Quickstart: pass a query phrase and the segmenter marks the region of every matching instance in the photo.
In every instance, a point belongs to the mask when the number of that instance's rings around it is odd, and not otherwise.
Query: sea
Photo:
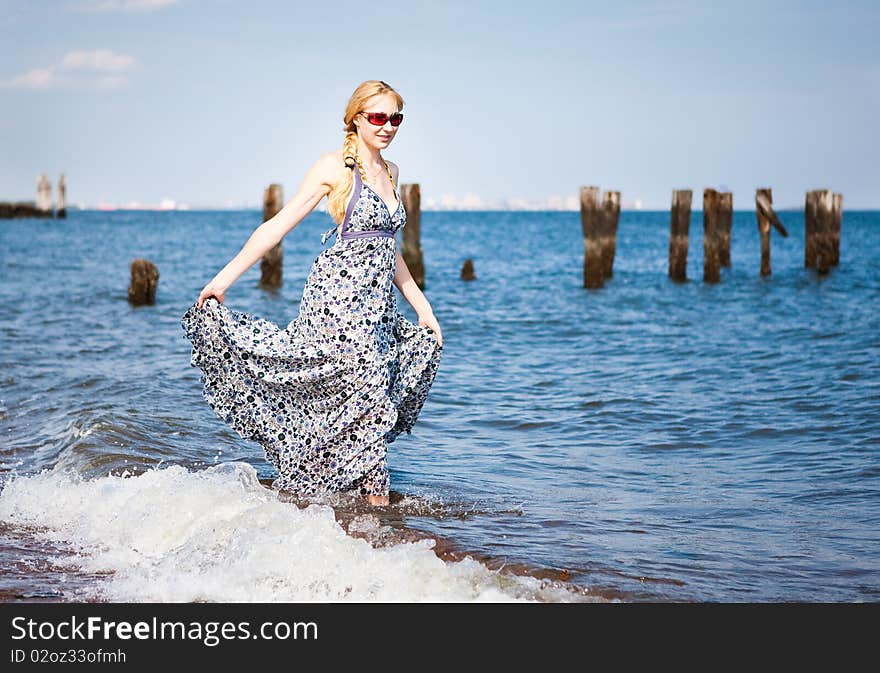
[[[0,600],[38,602],[468,602],[874,602],[880,593],[880,212],[844,211],[838,265],[825,275],[804,267],[804,211],[779,212],[789,237],[772,232],[772,276],[760,277],[760,241],[754,211],[734,212],[730,264],[716,284],[702,282],[702,213],[693,212],[686,282],[668,279],[669,212],[625,211],[620,214],[613,274],[600,289],[583,288],[583,244],[579,212],[425,211],[420,216],[426,292],[442,331],[445,350],[435,382],[412,433],[389,444],[392,502],[375,508],[347,496],[307,502],[269,488],[274,474],[259,444],[239,438],[206,404],[180,321],[205,284],[237,253],[261,219],[260,211],[70,211],[66,218],[1,220],[0,230]],[[296,317],[305,281],[331,220],[315,210],[283,239],[283,287],[261,289],[257,263],[226,294],[226,306],[286,325]],[[160,273],[155,305],[135,307],[126,300],[132,259],[155,262]],[[461,280],[462,265],[470,258],[477,278]],[[414,323],[417,315],[398,292],[400,310]]]

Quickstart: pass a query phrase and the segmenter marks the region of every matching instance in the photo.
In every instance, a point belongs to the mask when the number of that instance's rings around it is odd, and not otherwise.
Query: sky
[[[46,172],[54,188],[64,172],[68,204],[210,208],[257,208],[269,183],[281,183],[286,202],[298,189],[309,167],[322,155],[342,146],[344,106],[364,79],[388,81],[404,97],[404,123],[383,156],[400,166],[400,183],[419,183],[425,209],[577,209],[581,185],[620,191],[623,208],[669,209],[672,189],[693,189],[695,210],[706,186],[733,192],[735,209],[753,209],[756,187],[771,187],[777,208],[803,207],[805,191],[825,187],[843,194],[845,209],[880,209],[880,2],[553,1],[532,2],[422,1],[389,2],[221,0],[0,0],[0,201],[35,200],[37,176]]]

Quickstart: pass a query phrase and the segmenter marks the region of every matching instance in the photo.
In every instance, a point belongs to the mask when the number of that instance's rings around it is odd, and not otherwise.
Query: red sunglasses
[[[381,112],[361,112],[360,114],[364,115],[368,121],[370,123],[377,126],[382,126],[389,121],[392,126],[396,127],[400,125],[403,119],[403,113],[399,112],[394,113],[389,116],[387,113]]]

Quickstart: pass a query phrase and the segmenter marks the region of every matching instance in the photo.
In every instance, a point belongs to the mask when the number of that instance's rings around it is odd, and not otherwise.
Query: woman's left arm
[[[431,328],[436,334],[439,343],[442,347],[442,333],[431,306],[424,294],[412,276],[399,249],[395,243],[396,266],[393,281],[395,285],[417,313],[419,325]]]
[[[426,316],[433,313],[432,308],[426,297],[413,278],[398,247],[395,244],[395,251],[396,263],[393,281],[395,285],[420,317],[424,315]]]
[[[436,333],[439,345],[442,346],[442,333],[431,306],[427,299],[413,278],[395,241],[395,251],[396,263],[393,281],[395,285],[417,313],[419,325],[428,327]],[[392,162],[388,162],[391,166],[395,185],[399,185],[399,167]]]

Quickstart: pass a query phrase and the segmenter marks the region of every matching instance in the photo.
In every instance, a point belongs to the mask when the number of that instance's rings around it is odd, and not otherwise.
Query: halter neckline
[[[385,207],[388,214],[392,217],[397,214],[402,203],[398,189],[395,187],[393,192],[397,198],[397,204],[393,213],[390,208],[379,193],[367,183],[360,178],[360,171],[357,171],[357,173],[360,183],[376,195]],[[354,170],[358,167],[356,163],[355,166],[350,167]],[[394,188],[393,179],[392,181],[392,185]]]
[[[400,195],[396,192],[394,193],[397,197],[397,205],[393,214],[384,199],[368,184],[362,182],[362,184],[376,195],[385,207],[389,215],[393,217],[397,212],[400,209],[401,203]]]

